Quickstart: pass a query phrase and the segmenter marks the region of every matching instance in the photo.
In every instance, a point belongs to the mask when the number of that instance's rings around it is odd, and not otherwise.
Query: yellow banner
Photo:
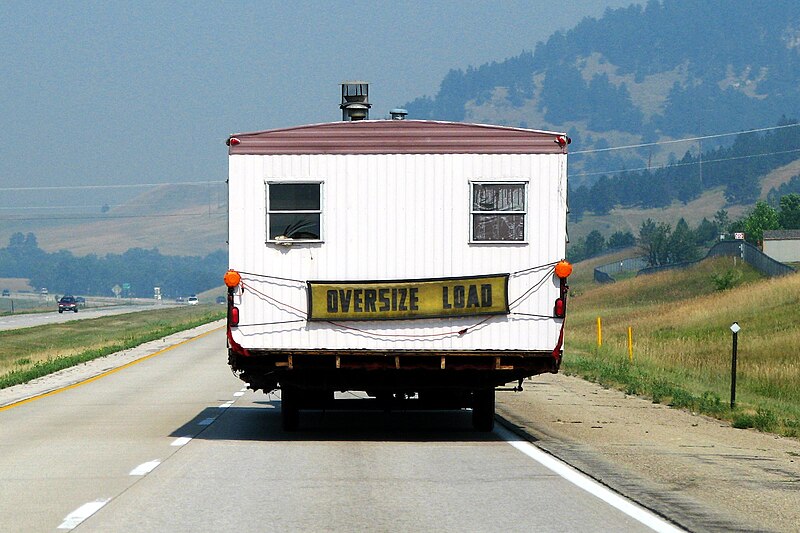
[[[409,319],[499,314],[508,314],[508,300],[507,296],[508,274],[460,278],[448,278],[425,280],[355,282],[334,282],[308,281],[308,320],[376,320]]]

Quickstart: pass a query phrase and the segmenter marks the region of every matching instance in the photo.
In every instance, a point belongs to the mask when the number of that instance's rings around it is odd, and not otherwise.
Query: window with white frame
[[[524,242],[525,238],[527,183],[523,182],[471,182],[471,241],[478,242]]]
[[[292,240],[317,241],[321,240],[322,182],[267,182],[267,233],[269,241],[285,241]]]

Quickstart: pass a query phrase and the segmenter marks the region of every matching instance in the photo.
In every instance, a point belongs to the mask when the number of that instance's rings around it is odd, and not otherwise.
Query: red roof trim
[[[380,121],[340,122],[317,124],[231,135],[240,142],[229,147],[229,154],[267,155],[290,154],[420,154],[430,153],[445,154],[471,153],[492,154],[559,154],[567,152],[567,148],[559,145],[556,139],[563,134],[557,133],[499,126],[450,122],[406,120],[398,121],[382,120]]]

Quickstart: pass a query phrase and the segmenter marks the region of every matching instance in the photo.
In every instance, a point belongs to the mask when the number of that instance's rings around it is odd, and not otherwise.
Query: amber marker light
[[[555,273],[560,279],[565,279],[571,275],[573,268],[569,262],[565,260],[562,260],[556,264],[555,269]]]
[[[226,272],[224,276],[224,281],[225,285],[229,288],[233,288],[239,285],[241,281],[241,275],[236,271],[231,269]]]

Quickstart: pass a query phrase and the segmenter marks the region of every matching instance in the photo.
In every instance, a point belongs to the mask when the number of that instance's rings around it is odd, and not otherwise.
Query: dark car
[[[78,303],[74,296],[66,295],[61,298],[58,302],[58,312],[62,313],[65,311],[72,311],[76,313],[78,312]]]
[[[85,298],[80,296],[76,296],[78,297],[75,297],[76,303],[81,304],[85,304]]]
[[[225,304],[227,303],[227,299],[223,296],[218,296],[216,299],[216,303],[219,304]]]
[[[2,297],[10,297],[10,290],[8,289],[3,289],[2,292]]]

